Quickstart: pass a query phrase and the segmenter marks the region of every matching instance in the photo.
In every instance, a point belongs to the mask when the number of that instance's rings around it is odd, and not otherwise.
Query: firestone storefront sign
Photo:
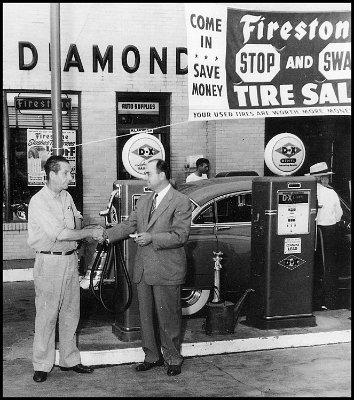
[[[27,129],[27,164],[28,186],[43,186],[46,181],[44,166],[48,158],[52,155],[53,139],[52,130],[36,129]],[[64,155],[71,165],[72,181],[69,186],[76,186],[76,130],[62,130],[62,138],[64,151]]]
[[[186,20],[189,60],[188,70],[189,120],[274,117],[313,115],[350,115],[351,93],[351,12],[296,13],[237,10],[216,4],[186,4]]]
[[[52,110],[51,102],[51,98],[47,97],[15,97],[14,100],[16,109],[20,111],[35,110]],[[63,111],[71,110],[71,98],[66,98],[61,100],[61,107]]]

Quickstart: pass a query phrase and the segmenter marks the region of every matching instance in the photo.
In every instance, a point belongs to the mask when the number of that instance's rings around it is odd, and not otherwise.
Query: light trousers
[[[59,316],[59,365],[65,367],[71,367],[81,363],[80,354],[76,344],[76,331],[80,316],[80,291],[78,269],[78,262],[76,253],[69,255],[54,255],[37,253],[34,266],[35,304],[36,309],[34,342],[33,345],[33,366],[35,371],[39,371],[50,372],[55,362],[55,334],[56,324]]]

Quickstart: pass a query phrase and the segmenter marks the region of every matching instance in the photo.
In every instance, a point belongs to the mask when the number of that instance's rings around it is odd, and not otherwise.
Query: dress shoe
[[[77,364],[76,366],[70,367],[61,367],[59,368],[63,371],[69,371],[71,370],[78,373],[91,373],[95,370],[94,369],[87,366],[85,366],[81,364]]]
[[[44,382],[47,378],[48,373],[47,372],[39,371],[34,371],[33,381],[34,379],[34,381],[39,383],[40,382]]]
[[[169,376],[173,376],[177,375],[181,373],[181,365],[169,365],[167,371],[167,375]]]
[[[137,365],[135,369],[139,372],[144,371],[150,370],[150,369],[158,366],[162,366],[164,365],[164,361],[165,360],[161,359],[157,361],[152,363],[145,361],[144,362]]]

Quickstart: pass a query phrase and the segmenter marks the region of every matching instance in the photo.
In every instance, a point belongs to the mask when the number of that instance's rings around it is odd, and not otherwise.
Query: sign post
[[[63,155],[62,142],[62,131],[61,108],[61,68],[60,45],[60,3],[50,3],[50,31],[51,53],[50,61],[51,67],[51,89],[52,109],[53,143],[53,155]]]

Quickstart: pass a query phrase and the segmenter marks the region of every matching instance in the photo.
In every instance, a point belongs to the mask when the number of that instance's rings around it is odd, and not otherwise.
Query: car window
[[[197,206],[196,205],[193,201],[190,201],[192,209],[193,212],[195,210]]]
[[[251,193],[241,194],[227,197],[220,200],[216,202],[217,206],[217,222],[220,223],[243,222],[251,222],[251,216],[252,204]]]
[[[193,220],[194,224],[204,224],[215,223],[215,219],[214,206],[212,203],[211,205],[206,208],[207,209],[202,210],[200,214]]]

